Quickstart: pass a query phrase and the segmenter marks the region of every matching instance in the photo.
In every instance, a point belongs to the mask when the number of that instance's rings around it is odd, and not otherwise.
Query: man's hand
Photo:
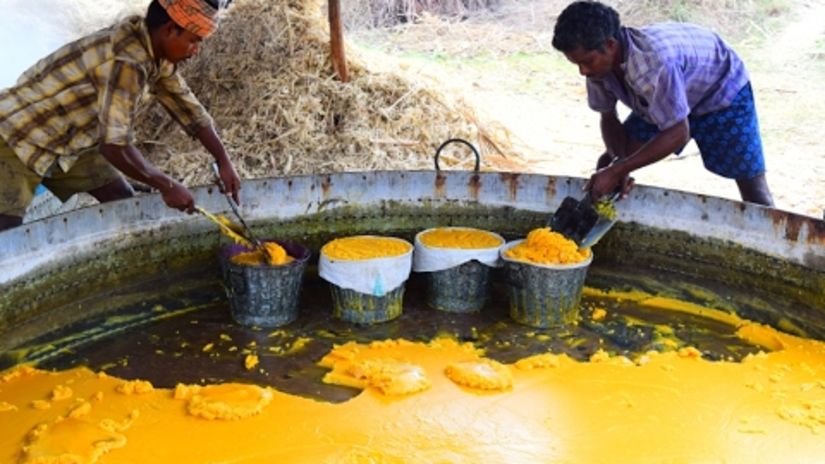
[[[222,185],[220,185],[222,193],[231,195],[235,202],[239,204],[239,197],[238,193],[240,189],[241,181],[231,162],[219,163],[219,174]]]
[[[168,186],[160,190],[163,199],[167,206],[192,214],[195,206],[194,198],[189,190],[180,183],[170,178],[169,180]]]
[[[583,189],[590,192],[593,199],[597,200],[603,196],[614,191],[619,187],[619,200],[626,198],[635,185],[635,179],[628,175],[624,175],[618,180],[615,178],[620,175],[615,167],[608,173],[609,169],[618,159],[605,152],[597,161],[597,171],[591,177]]]
[[[160,192],[165,203],[170,207],[189,213],[194,212],[194,199],[190,191],[180,183],[160,171],[145,159],[138,149],[132,145],[122,146],[110,144],[102,144],[100,150],[102,155],[116,168],[128,176],[152,187]]]
[[[635,142],[628,145],[625,137],[624,156],[619,152],[612,152],[614,156],[607,154],[601,156],[597,165],[597,171],[586,184],[585,189],[590,191],[592,198],[596,200],[602,196],[611,192],[620,187],[620,199],[625,198],[635,184],[633,178],[628,175],[635,170],[659,161],[685,144],[690,140],[689,121],[685,118],[672,126],[662,131],[647,142],[637,147]],[[608,127],[607,135],[614,135],[619,130],[615,120],[608,114],[603,113],[603,130]],[[616,143],[608,143],[610,139],[605,135],[605,139],[609,152]]]

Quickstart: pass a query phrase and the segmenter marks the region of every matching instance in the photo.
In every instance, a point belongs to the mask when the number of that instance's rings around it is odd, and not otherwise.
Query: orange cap
[[[174,22],[181,27],[198,36],[204,38],[212,34],[217,28],[217,21],[218,9],[205,0],[159,0],[160,5],[164,8]]]

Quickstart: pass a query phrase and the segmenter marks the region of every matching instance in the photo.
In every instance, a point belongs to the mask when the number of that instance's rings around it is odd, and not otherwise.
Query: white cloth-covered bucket
[[[408,280],[411,270],[412,264],[413,246],[408,242],[399,238],[378,236],[358,236],[362,238],[376,238],[396,240],[405,244],[409,247],[409,251],[399,256],[354,260],[345,260],[330,258],[324,253],[322,248],[319,260],[319,275],[327,281],[341,288],[352,290],[368,295],[380,297],[398,288]]]
[[[505,244],[505,240],[498,234],[484,230],[465,227],[444,227],[428,229],[420,232],[415,236],[415,251],[413,257],[413,272],[435,272],[453,268],[474,260],[491,267],[500,267],[499,252],[500,248]],[[424,234],[437,229],[460,230],[480,231],[489,234],[499,239],[500,243],[497,247],[469,249],[436,247],[428,246],[421,242],[421,238]]]

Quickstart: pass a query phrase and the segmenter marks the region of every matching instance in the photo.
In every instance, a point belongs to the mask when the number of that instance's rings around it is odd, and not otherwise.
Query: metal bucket
[[[311,252],[307,248],[293,243],[268,240],[280,244],[295,261],[279,266],[255,266],[235,264],[230,260],[233,256],[249,250],[245,247],[235,244],[223,247],[220,253],[220,260],[224,286],[230,305],[231,316],[238,323],[245,326],[278,327],[294,321],[298,315],[298,305],[303,275]]]
[[[514,260],[505,256],[504,252],[523,241],[519,240],[506,245],[501,249],[509,306],[509,312],[512,319],[522,324],[538,328],[559,328],[577,323],[579,316],[581,295],[588,269],[593,259],[593,254],[586,260],[580,263],[565,265],[543,265]]]
[[[333,306],[333,315],[339,319],[358,324],[371,324],[389,321],[398,317],[402,314],[405,284],[381,296],[376,296],[362,293],[354,290],[342,288],[334,284],[330,284]]]
[[[444,270],[424,273],[426,285],[426,302],[431,308],[443,311],[459,313],[476,312],[482,310],[487,301],[489,294],[491,268],[475,260]]]

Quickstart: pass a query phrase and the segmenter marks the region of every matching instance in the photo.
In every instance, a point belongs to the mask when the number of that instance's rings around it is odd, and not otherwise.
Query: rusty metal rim
[[[242,193],[244,213],[251,219],[258,221],[287,219],[334,209],[348,205],[369,206],[391,201],[417,204],[425,200],[437,204],[476,204],[547,213],[554,210],[566,195],[579,196],[586,179],[515,173],[481,173],[462,171],[371,171],[258,179],[245,181]],[[780,210],[697,194],[638,185],[632,197],[616,205],[620,220],[658,229],[686,231],[697,237],[719,239],[820,271],[825,270],[825,221]],[[86,208],[37,221],[0,233],[0,286],[33,272],[64,254],[83,254],[135,232],[171,228],[182,234],[202,232],[204,226],[202,217],[186,215],[166,207],[156,194]],[[221,211],[225,208],[222,194],[212,187],[194,187],[196,203],[210,210]]]

